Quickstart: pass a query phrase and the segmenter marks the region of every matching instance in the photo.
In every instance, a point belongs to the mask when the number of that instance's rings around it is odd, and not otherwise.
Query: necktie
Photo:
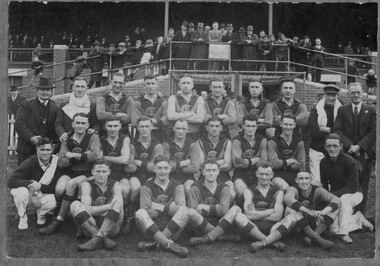
[[[358,108],[356,105],[354,108],[354,115],[357,116],[358,114]]]

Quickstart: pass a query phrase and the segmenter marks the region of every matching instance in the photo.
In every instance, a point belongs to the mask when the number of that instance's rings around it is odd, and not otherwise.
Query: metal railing
[[[43,48],[39,49],[31,48],[9,48],[8,51],[8,62],[13,63],[29,63],[31,64],[33,57],[34,54],[38,54],[41,60],[46,63],[52,63],[53,61],[54,48]]]

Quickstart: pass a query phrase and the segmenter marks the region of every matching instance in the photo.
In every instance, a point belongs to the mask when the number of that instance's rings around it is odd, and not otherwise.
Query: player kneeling
[[[110,173],[110,166],[105,160],[99,159],[93,164],[92,173],[94,179],[83,183],[81,189],[81,201],[75,201],[71,204],[70,209],[72,216],[80,227],[85,235],[92,237],[89,241],[78,246],[78,251],[90,251],[103,248],[108,249],[115,249],[116,243],[108,237],[114,237],[119,233],[123,219],[123,201],[121,184],[113,180],[107,180]]]
[[[327,191],[322,187],[312,185],[312,178],[309,172],[298,172],[295,181],[297,185],[288,187],[286,192],[284,201],[287,206],[286,213],[291,213],[296,215],[299,220],[295,228],[302,229],[306,236],[303,239],[305,246],[310,246],[312,241],[318,245],[325,249],[331,249],[333,246],[333,242],[324,239],[319,235],[331,226],[338,215],[339,209],[341,205],[341,201],[338,197]],[[315,227],[315,232],[311,229]]]

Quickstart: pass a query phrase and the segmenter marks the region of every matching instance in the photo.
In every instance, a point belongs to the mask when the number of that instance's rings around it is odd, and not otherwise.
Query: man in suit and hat
[[[333,131],[339,134],[342,139],[343,149],[344,152],[352,156],[357,162],[361,171],[359,175],[359,183],[363,193],[363,198],[362,202],[359,206],[359,210],[363,213],[365,213],[370,175],[372,162],[376,157],[375,149],[376,145],[376,110],[373,106],[362,103],[363,90],[360,83],[351,83],[349,89],[349,94],[351,98],[351,102],[339,108],[334,125]]]
[[[257,46],[259,42],[259,37],[255,34],[253,32],[253,27],[254,26],[251,25],[247,26],[247,33],[242,38],[242,45],[243,43],[242,50],[242,58],[245,60],[257,60],[258,58]],[[252,62],[246,62],[244,63],[245,67],[244,70],[249,71],[255,71],[256,69],[257,64]]]
[[[188,43],[177,43],[172,46],[172,57],[175,58],[184,58],[188,59],[190,56],[191,49],[192,45]],[[172,41],[177,42],[190,42],[190,35],[191,35],[188,31],[188,22],[184,20],[181,27],[181,31],[176,32],[172,40]],[[183,60],[185,61],[174,61],[174,67],[177,69],[188,69],[188,60]]]
[[[208,36],[207,32],[204,31],[204,24],[200,21],[197,26],[197,31],[196,31],[192,34],[190,39],[192,43],[194,43],[193,49],[191,54],[191,58],[198,59],[207,59],[208,57],[208,46],[207,44],[208,40]],[[207,65],[206,61],[194,61],[194,69],[199,70],[206,70],[206,65]]]
[[[13,115],[12,114],[16,116],[18,110],[20,105],[20,103],[27,99],[19,94],[19,88],[13,85],[12,85],[10,89],[10,94],[8,97],[8,114],[11,115]]]
[[[104,59],[103,54],[100,49],[100,43],[96,40],[93,45],[94,49],[90,52],[88,56],[89,58],[93,57],[95,58],[89,59],[87,60],[87,64],[90,68],[91,69],[91,73],[98,73],[96,74],[91,75],[91,79],[88,85],[89,90],[93,85],[95,83],[96,88],[101,86],[102,77],[102,73],[98,72],[102,72],[104,64]]]
[[[226,32],[222,37],[221,42],[226,42],[230,44],[231,46],[231,55],[230,55],[232,60],[236,59],[240,59],[239,52],[239,48],[237,45],[240,41],[238,34],[233,32],[233,24],[229,23],[226,28]],[[222,65],[222,69],[224,70],[228,70],[228,62],[223,62]],[[238,63],[239,62],[232,62],[231,65],[232,69],[237,69]]]
[[[16,116],[15,127],[16,132],[19,136],[16,150],[18,153],[18,163],[19,165],[25,160],[36,153],[36,146],[39,139],[43,136],[47,136],[55,142],[58,140],[55,131],[54,124],[57,114],[58,107],[56,106],[55,102],[50,99],[53,94],[52,89],[55,87],[50,78],[41,77],[39,83],[36,87],[37,91],[37,97],[23,101],[20,106]]]

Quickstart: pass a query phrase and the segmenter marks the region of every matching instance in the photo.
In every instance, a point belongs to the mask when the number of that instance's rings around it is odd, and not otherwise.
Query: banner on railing
[[[209,58],[216,59],[230,59],[230,52],[231,48],[230,44],[216,44],[210,43],[209,46]]]

